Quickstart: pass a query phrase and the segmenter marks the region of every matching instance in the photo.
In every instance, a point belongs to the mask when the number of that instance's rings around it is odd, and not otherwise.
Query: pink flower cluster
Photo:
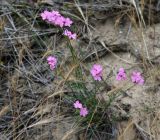
[[[53,56],[49,56],[47,59],[48,64],[50,65],[50,69],[53,70],[56,68],[57,62],[57,58]]]
[[[50,12],[49,11],[45,11],[41,13],[41,18],[51,24],[58,26],[62,28],[63,27],[72,27],[70,26],[74,23],[73,22],[70,18],[66,18],[63,16],[57,11],[54,11],[54,10]],[[72,33],[72,32],[67,30],[66,28],[63,34],[66,36],[68,36],[69,39],[76,39],[77,36],[76,33]]]
[[[125,68],[120,68],[117,75],[116,76],[116,80],[121,81],[122,80],[126,80],[126,73],[124,69]]]
[[[85,117],[88,113],[88,111],[86,107],[83,107],[82,103],[79,103],[81,102],[77,100],[74,104],[74,108],[79,109],[80,109],[80,116]]]
[[[131,76],[131,78],[132,82],[137,84],[142,85],[144,84],[144,78],[142,77],[140,72],[134,71]]]
[[[90,71],[91,74],[94,79],[94,80],[99,81],[103,80],[102,79],[102,73],[103,69],[101,65],[97,64],[94,64]]]
[[[69,31],[67,29],[64,31],[64,35],[67,36],[68,36],[69,39],[74,39],[75,41],[76,37],[76,33],[71,33],[73,32]]]
[[[137,84],[142,85],[144,84],[144,79],[141,74],[140,72],[134,71],[133,71],[131,76],[131,80],[132,82]],[[124,69],[125,68],[120,68],[116,76],[116,80],[121,81],[122,80],[126,80],[127,78],[126,73]]]
[[[94,64],[91,69],[90,72],[92,76],[94,79],[94,80],[99,81],[103,80],[102,79],[102,73],[103,69],[101,65],[99,64]],[[132,82],[137,84],[142,85],[144,84],[144,79],[141,74],[142,73],[138,72],[134,71],[131,76],[131,80]],[[126,70],[125,72],[124,68],[120,68],[116,76],[116,80],[119,81],[125,80],[127,79]]]
[[[41,14],[42,19],[52,24],[62,27],[66,26],[70,27],[73,22],[70,18],[66,18],[61,15],[58,11],[54,11],[54,10],[50,12],[49,11],[45,11],[42,13]]]

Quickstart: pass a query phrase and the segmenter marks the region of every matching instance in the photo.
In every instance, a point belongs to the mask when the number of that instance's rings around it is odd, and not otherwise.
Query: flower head
[[[125,73],[125,72],[124,68],[120,68],[119,71],[120,72]]]
[[[47,17],[45,13],[41,13],[41,16],[44,21],[45,19],[46,21]]]
[[[66,29],[63,34],[66,36],[68,36],[69,39],[71,39],[75,40],[77,37],[76,33],[72,33],[72,32]]]
[[[75,108],[78,109],[76,108],[81,109],[82,108],[82,104],[77,100],[74,104],[74,108]]]
[[[50,13],[52,13],[52,16],[60,16],[60,13],[58,11],[54,11],[54,10]]]
[[[71,31],[67,30],[68,29],[65,29],[63,34],[66,36],[71,36],[72,35]]]
[[[53,56],[49,56],[47,59],[48,64],[50,65],[50,69],[53,70],[54,70],[57,64],[57,58]]]
[[[61,27],[61,28],[65,26],[69,27],[71,26],[73,22],[70,18],[66,18],[59,13],[58,11],[54,11],[54,10],[50,12],[50,11],[45,10],[45,11],[40,14],[42,19],[51,24]],[[75,40],[77,37],[76,33],[71,33],[73,32],[69,31],[66,29],[63,34],[66,36],[68,36],[69,39],[71,39]]]
[[[86,109],[85,107],[83,108],[84,107],[80,108],[80,116],[85,117],[88,113],[87,107]]]
[[[79,100],[76,101],[77,102],[74,102],[73,106],[75,107],[73,108],[80,109],[80,116],[85,117],[88,113],[88,111],[86,107],[83,107],[82,102],[81,104]]]
[[[58,11],[53,11],[55,10],[51,11],[52,12],[45,10],[47,11],[42,12],[41,15],[42,19],[47,21],[49,23],[62,27],[66,26],[70,27],[73,22],[70,18],[66,18],[59,13]]]
[[[65,18],[62,16],[57,16],[54,21],[53,24],[57,25],[61,27],[65,26],[64,25]]]
[[[73,22],[73,20],[72,22],[70,18],[65,18],[64,23],[64,25],[70,27]]]
[[[47,20],[51,17],[51,13],[48,11],[43,11],[45,12],[41,13],[41,16],[43,20]]]
[[[76,33],[73,33],[70,37],[71,39],[76,40],[77,36]]]
[[[101,81],[102,79],[102,73],[103,69],[101,65],[97,64],[94,64],[90,71],[91,74],[94,79],[94,80]]]
[[[144,78],[142,77],[140,72],[134,71],[131,76],[131,78],[132,82],[137,84],[142,85],[144,84]]]
[[[116,76],[116,80],[121,81],[122,80],[126,80],[126,73],[124,69],[125,68],[120,68]]]

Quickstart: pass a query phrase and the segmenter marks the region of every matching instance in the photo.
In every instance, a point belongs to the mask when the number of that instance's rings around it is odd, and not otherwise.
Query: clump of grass
[[[81,132],[83,132],[86,138],[94,138],[98,136],[99,135],[105,135],[106,139],[108,137],[113,137],[112,127],[112,117],[111,119],[108,113],[107,115],[107,110],[110,106],[112,102],[113,102],[115,97],[111,97],[108,102],[102,102],[96,97],[97,93],[99,93],[100,92],[98,88],[97,89],[98,84],[94,84],[96,85],[90,90],[88,90],[85,84],[86,83],[78,82],[68,82],[67,84],[70,88],[72,91],[72,93],[67,95],[65,95],[64,100],[69,103],[70,107],[73,108],[71,111],[76,121],[76,122],[74,123],[79,124],[80,128],[83,128]],[[86,117],[82,117],[79,115],[79,111],[74,108],[73,105],[73,103],[77,100],[78,100],[87,108],[89,112],[87,116]]]

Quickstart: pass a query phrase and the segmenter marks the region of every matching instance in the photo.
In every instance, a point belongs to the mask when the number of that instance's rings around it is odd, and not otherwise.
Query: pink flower
[[[60,16],[60,13],[57,11],[52,10],[54,11],[51,12],[53,16]]]
[[[70,18],[66,18],[61,15],[58,11],[54,11],[54,10],[50,12],[49,11],[45,11],[40,14],[42,19],[51,24],[58,26],[62,28],[62,27],[66,26],[70,27],[73,22]],[[76,33],[71,33],[73,32],[69,31],[66,29],[63,34],[69,38],[70,39],[71,39],[75,40],[77,37]]]
[[[80,116],[81,116],[85,117],[88,113],[88,112],[87,108],[82,108],[84,107],[80,108]]]
[[[144,84],[144,78],[142,77],[140,72],[138,72],[134,71],[131,76],[131,78],[132,82],[137,84],[142,85]]]
[[[42,19],[47,21],[47,22],[61,27],[66,26],[70,27],[73,22],[70,18],[66,18],[61,15],[58,11],[54,11],[54,10],[50,12],[49,11],[45,11],[42,13],[41,14]],[[75,34],[73,37],[71,35],[70,38],[73,38],[71,39],[75,38]]]
[[[120,68],[116,77],[116,80],[121,81],[122,80],[126,80],[126,73],[124,69],[125,68]]]
[[[56,64],[57,63],[57,59],[53,56],[50,56],[47,58],[48,64]]]
[[[76,33],[73,33],[70,37],[71,39],[76,40],[77,36]]]
[[[74,33],[73,33],[70,31],[66,29],[63,34],[66,36],[68,36],[69,39],[71,39],[75,40],[77,35]]]
[[[52,14],[48,11],[43,11],[45,12],[41,13],[41,16],[43,20],[48,20],[48,19],[51,15]]]
[[[55,23],[57,16],[55,16],[50,12],[49,11],[50,15],[49,13],[46,21],[49,23],[54,24],[55,24]]]
[[[48,64],[50,65],[50,69],[53,70],[55,69],[57,62],[57,58],[56,58],[53,56],[49,56],[47,59]]]
[[[103,69],[101,65],[97,64],[94,64],[90,71],[91,74],[94,79],[94,80],[101,81],[102,79],[102,73]]]
[[[41,16],[44,21],[45,19],[46,21],[47,17],[45,13],[41,13]]]
[[[74,102],[73,106],[74,104],[74,108],[79,109],[80,109],[80,116],[81,116],[85,117],[88,113],[88,112],[87,108],[83,107],[79,100],[75,101],[77,102]]]
[[[77,108],[81,109],[82,108],[82,104],[77,100],[74,104],[74,108]]]
[[[71,31],[69,31],[66,29],[65,29],[63,34],[66,36],[70,37],[72,35]]]
[[[56,66],[52,64],[50,66],[51,71],[52,70],[54,70]]]
[[[59,26],[62,27],[64,26],[64,22],[65,20],[63,16],[57,16],[54,22],[53,21],[54,24]]]
[[[70,27],[73,22],[73,21],[70,20],[70,18],[65,18],[64,23],[64,25]]]

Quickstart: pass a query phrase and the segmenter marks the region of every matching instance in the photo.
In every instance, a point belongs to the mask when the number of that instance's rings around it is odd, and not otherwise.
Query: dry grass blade
[[[152,122],[151,127],[153,126],[160,117],[160,110],[156,115]]]
[[[123,133],[118,136],[118,140],[123,140],[124,135],[125,135],[130,127],[133,127],[133,123],[134,125],[133,121],[130,121],[127,126],[124,130]]]
[[[45,106],[40,106],[37,108],[37,112],[33,117],[33,118],[39,115],[43,115],[51,111],[52,107],[54,107],[54,106],[50,104],[49,106],[48,104]]]
[[[140,134],[144,139],[145,140],[150,140],[149,137],[153,138],[154,140],[154,136],[145,130],[136,123],[134,123],[134,124],[139,132],[140,132]]]
[[[62,140],[69,140],[71,136],[75,133],[75,129],[71,129],[70,131],[66,132],[62,138]]]
[[[77,8],[81,15],[87,27],[87,28],[89,35],[90,35],[91,35],[91,31],[89,27],[88,19],[87,15],[86,18],[81,8],[78,3],[79,3],[78,0],[74,0],[75,3]],[[89,36],[89,37],[90,37],[90,36]]]
[[[60,94],[62,94],[68,91],[58,91],[54,93],[51,95],[47,97],[49,98],[54,97]]]
[[[28,128],[36,127],[39,126],[47,124],[53,122],[53,118],[49,118],[49,119],[42,120],[38,122],[27,127]]]
[[[88,23],[84,15],[82,10],[78,4],[77,0],[74,0],[77,8],[80,13],[82,17],[85,22],[86,25],[88,25]]]
[[[0,117],[7,113],[9,109],[9,106],[5,106],[1,109],[0,113]]]
[[[128,61],[121,58],[109,49],[107,47],[103,41],[100,41],[100,42],[105,49],[107,50],[117,58],[121,60],[126,63],[130,64],[134,65],[132,64],[136,64],[138,63],[133,63]]]
[[[68,80],[69,77],[72,73],[78,66],[78,63],[76,66],[75,64],[67,74],[64,79],[65,80],[60,81],[60,82],[57,86],[55,91],[57,91],[61,85],[63,88],[64,83]]]

